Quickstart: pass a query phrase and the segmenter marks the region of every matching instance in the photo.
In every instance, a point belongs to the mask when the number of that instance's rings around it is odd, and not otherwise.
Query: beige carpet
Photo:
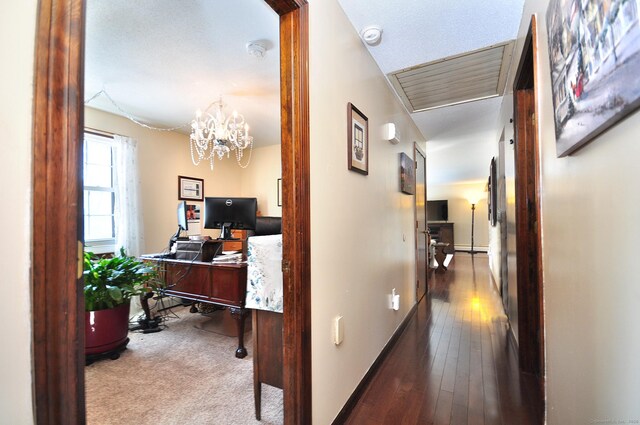
[[[157,333],[147,334],[129,332],[131,342],[118,360],[100,360],[85,368],[86,390],[87,423],[91,425],[128,424],[145,425],[200,424],[204,425],[221,424],[283,424],[282,390],[266,385],[262,386],[262,422],[255,420],[253,389],[253,369],[251,332],[245,333],[245,342],[249,355],[243,359],[237,359],[234,355],[238,339],[195,328],[209,318],[201,315],[188,313],[188,308],[181,307],[174,309],[181,318],[166,321],[167,329]]]

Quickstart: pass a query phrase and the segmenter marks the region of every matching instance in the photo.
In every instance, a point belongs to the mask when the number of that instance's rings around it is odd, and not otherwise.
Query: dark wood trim
[[[40,424],[81,424],[85,422],[84,392],[84,312],[81,281],[77,279],[79,240],[83,233],[80,211],[82,203],[81,176],[82,164],[83,96],[84,0],[40,0],[39,7],[36,52],[34,119],[34,171],[33,276],[32,280],[34,335],[34,382],[36,422]],[[280,16],[281,52],[282,168],[284,201],[283,216],[283,261],[285,302],[284,357],[284,400],[285,424],[311,424],[310,224],[309,167],[308,31],[308,10],[306,0],[265,0]]]
[[[84,129],[84,133],[102,137],[107,138],[113,139],[115,135],[114,133],[104,131],[90,128],[89,127],[85,127]]]
[[[540,168],[537,123],[538,112],[536,83],[537,79],[537,57],[538,53],[536,20],[534,15],[525,42],[514,84],[514,127],[515,135],[516,236],[518,308],[519,356],[521,371],[535,375],[540,385],[540,390],[544,394],[544,329],[543,286],[540,198]]]
[[[300,1],[300,7],[280,17],[281,75],[281,114],[283,206],[283,268],[284,290],[284,344],[283,361],[285,366],[283,375],[285,424],[311,424],[311,327],[310,246],[310,188],[309,119],[308,58],[308,5]]]
[[[416,180],[414,183],[415,190],[413,210],[414,214],[414,243],[416,267],[416,301],[419,302],[428,290],[429,272],[429,238],[427,234],[425,234],[425,270],[421,271],[419,266],[420,264],[418,246],[418,239],[421,233],[418,228],[418,221],[416,201],[418,194],[417,169],[418,153],[424,158],[425,175],[424,188],[424,201],[426,202],[427,198],[426,165],[426,154],[420,147],[417,142],[414,142],[414,156],[415,176]],[[424,294],[421,295],[419,291],[419,286],[418,273],[420,273],[424,272],[425,284]],[[428,231],[428,220],[426,204],[425,205],[425,230]]]
[[[281,17],[289,13],[293,12],[299,8],[307,4],[307,0],[265,0],[266,3]]]
[[[389,355],[407,326],[409,322],[416,312],[420,302],[431,302],[426,296],[421,301],[414,304],[412,308],[399,326],[389,340],[351,395],[332,423],[333,425],[344,424],[347,420],[363,395],[365,390],[370,384],[373,378]]]
[[[36,48],[33,130],[33,192],[32,283],[34,387],[35,419],[37,424],[80,424],[85,422],[84,374],[84,308],[79,261],[80,241],[83,234],[83,219],[79,214],[83,196],[81,180],[82,160],[83,104],[84,2],[80,0],[40,0],[39,5]]]

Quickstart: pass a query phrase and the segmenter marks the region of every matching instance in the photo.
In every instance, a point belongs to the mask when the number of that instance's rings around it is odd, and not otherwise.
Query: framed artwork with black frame
[[[491,159],[490,169],[490,173],[488,183],[488,218],[492,226],[496,226],[497,222],[497,166],[495,157]]]
[[[348,169],[368,176],[369,168],[368,157],[369,152],[368,133],[368,118],[357,108],[352,104],[348,102],[348,115],[347,119],[348,123]]]
[[[178,200],[183,200],[204,201],[204,180],[197,178],[182,176],[178,176]]]

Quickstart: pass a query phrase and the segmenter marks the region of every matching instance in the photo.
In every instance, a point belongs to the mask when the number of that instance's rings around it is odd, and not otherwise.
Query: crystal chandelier
[[[221,160],[225,155],[229,157],[233,150],[238,163],[242,168],[246,168],[250,162],[253,145],[253,137],[249,136],[249,127],[242,116],[235,111],[227,118],[222,110],[224,105],[221,99],[210,106],[215,106],[214,115],[205,111],[204,115],[199,109],[196,113],[196,117],[191,124],[190,147],[193,164],[198,165],[202,160],[209,161],[212,171],[215,155]],[[249,147],[249,159],[245,165],[241,164],[243,153]]]

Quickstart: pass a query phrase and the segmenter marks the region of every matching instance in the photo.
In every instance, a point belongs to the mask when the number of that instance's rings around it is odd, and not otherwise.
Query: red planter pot
[[[126,346],[128,333],[129,315],[130,304],[126,303],[111,309],[85,312],[85,355],[93,355],[107,353]]]

